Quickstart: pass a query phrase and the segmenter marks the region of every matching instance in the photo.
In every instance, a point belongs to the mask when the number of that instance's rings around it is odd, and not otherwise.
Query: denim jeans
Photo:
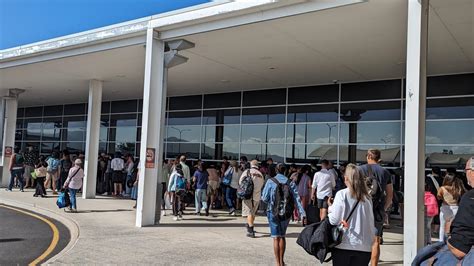
[[[10,184],[9,182],[8,190],[12,190],[14,185],[15,179],[16,176],[20,184],[20,190],[23,190],[24,188],[24,181],[23,177],[24,171],[23,169],[14,169],[16,170],[12,170],[11,173]]]
[[[130,179],[131,179],[131,175],[129,175],[127,174],[125,185],[125,193],[126,195],[130,195],[131,193],[131,189],[133,188],[129,188],[127,184]]]
[[[229,187],[226,188],[226,192],[225,197],[229,210],[235,209],[236,192],[237,190],[229,186]]]
[[[76,194],[78,190],[76,189],[69,188],[69,190],[71,206],[72,209],[77,209],[76,200]]]
[[[424,236],[425,234],[424,240],[425,238],[424,244],[425,246],[431,244],[431,226],[434,217],[428,217],[425,212],[425,225]]]
[[[196,189],[195,194],[195,205],[196,213],[200,213],[200,211],[202,208],[207,209],[207,189]]]

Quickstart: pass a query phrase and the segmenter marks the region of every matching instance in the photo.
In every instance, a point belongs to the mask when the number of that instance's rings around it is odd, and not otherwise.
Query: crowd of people
[[[266,216],[269,224],[277,265],[283,265],[286,246],[285,234],[290,223],[306,225],[327,219],[331,225],[344,227],[342,241],[332,251],[333,265],[377,265],[380,257],[380,246],[383,242],[383,230],[390,225],[390,213],[403,215],[403,178],[393,170],[388,170],[381,166],[381,151],[370,148],[367,153],[367,164],[359,165],[343,163],[337,168],[329,161],[323,160],[306,165],[292,165],[277,164],[270,157],[265,161],[249,160],[243,155],[239,161],[224,159],[221,163],[197,161],[191,162],[183,154],[172,160],[164,160],[162,166],[162,215],[166,215],[167,205],[171,205],[173,220],[178,221],[182,219],[187,207],[192,208],[193,215],[208,216],[214,209],[226,209],[231,217],[240,213],[245,219],[246,236],[252,238],[256,236],[254,225],[256,216],[262,214]],[[472,247],[474,227],[471,221],[474,217],[472,205],[473,191],[470,186],[474,183],[474,159],[470,159],[466,167],[466,178],[451,168],[444,173],[435,166],[425,178],[425,245],[431,244],[433,235],[441,241],[448,241],[450,249],[457,258],[467,255]],[[82,164],[84,155],[72,156],[68,151],[54,152],[49,157],[39,156],[30,146],[24,153],[15,147],[10,163],[11,179],[7,190],[11,190],[17,185],[22,192],[24,188],[35,187],[34,197],[45,197],[50,189],[53,195],[67,188],[71,198],[70,211],[77,211],[76,193],[81,190],[84,173]],[[138,199],[139,163],[132,155],[104,154],[98,156],[97,193],[122,198]]]

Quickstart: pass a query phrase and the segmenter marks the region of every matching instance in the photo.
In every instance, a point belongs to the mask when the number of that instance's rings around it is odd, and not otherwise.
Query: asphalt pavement
[[[68,244],[70,237],[69,230],[62,224],[55,220],[27,210],[0,204],[0,265],[27,265],[33,262],[40,264],[53,256],[62,250]],[[56,240],[53,238],[56,233]]]

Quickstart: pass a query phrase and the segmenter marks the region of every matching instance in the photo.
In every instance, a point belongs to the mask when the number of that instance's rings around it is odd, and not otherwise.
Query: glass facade
[[[271,157],[276,161],[303,163],[311,160],[328,159],[338,163],[348,161],[361,163],[365,161],[365,153],[368,148],[378,148],[382,150],[382,158],[386,166],[401,167],[403,154],[405,88],[403,79],[273,89],[172,97],[168,99],[166,115],[165,152],[168,159],[186,152],[191,159],[220,160],[225,156],[234,160],[244,155],[250,159]],[[474,154],[474,74],[428,77],[428,89],[426,135],[427,166],[435,165],[460,167],[464,160]],[[18,113],[17,132],[17,141],[20,146],[34,145],[43,153],[48,153],[54,149],[84,150],[87,105],[83,104],[21,108]],[[100,151],[112,153],[118,151],[138,155],[141,129],[141,100],[103,102],[100,141]]]

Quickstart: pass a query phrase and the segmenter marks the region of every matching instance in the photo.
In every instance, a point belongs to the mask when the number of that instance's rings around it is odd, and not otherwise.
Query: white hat
[[[78,165],[82,164],[82,160],[80,159],[76,159],[74,163],[77,165]]]

